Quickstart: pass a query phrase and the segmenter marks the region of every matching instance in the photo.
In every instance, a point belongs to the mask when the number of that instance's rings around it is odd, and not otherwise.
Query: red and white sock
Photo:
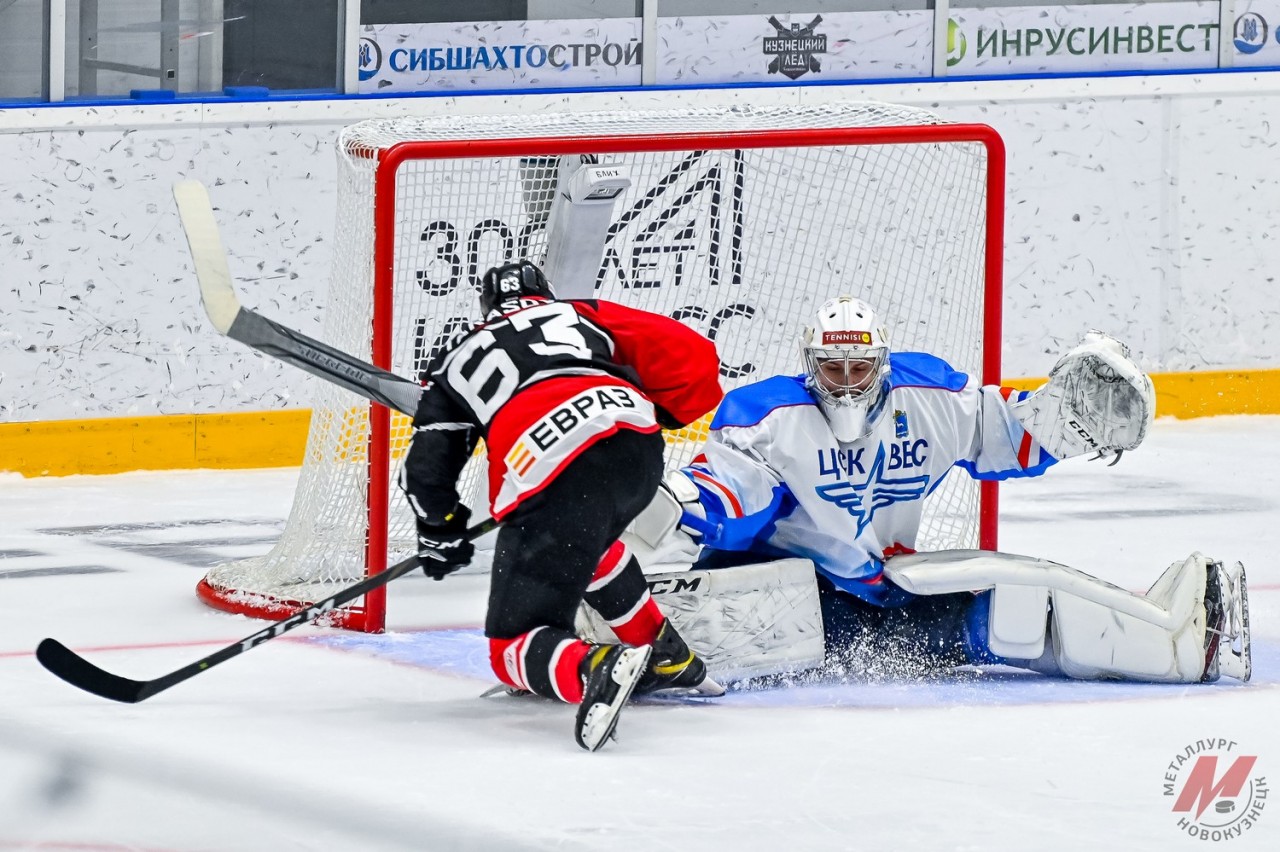
[[[548,627],[540,627],[521,635],[508,639],[490,638],[490,660],[493,671],[502,682],[515,688],[527,690],[539,695],[573,704],[581,703],[582,697],[582,682],[578,667],[592,646],[569,633]]]
[[[665,618],[651,596],[638,562],[623,542],[617,541],[609,549],[601,560],[585,595],[586,602],[606,620],[622,642],[635,646],[650,644],[655,640]]]

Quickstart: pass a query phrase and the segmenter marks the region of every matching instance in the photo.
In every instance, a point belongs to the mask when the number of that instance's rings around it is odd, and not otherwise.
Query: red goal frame
[[[1006,152],[1001,138],[991,126],[977,124],[940,124],[932,125],[744,131],[720,133],[613,135],[401,142],[378,151],[374,187],[374,287],[372,333],[372,360],[377,366],[390,370],[392,363],[394,252],[397,223],[397,176],[400,166],[409,160],[481,157],[507,157],[747,148],[958,143],[981,143],[986,151],[986,240],[982,383],[998,384],[1002,381],[1000,339],[1002,316]],[[390,411],[382,405],[370,403],[370,416],[367,536],[365,554],[367,576],[387,569],[388,513],[390,481]],[[385,628],[386,586],[368,593],[365,603],[340,619],[341,626],[377,633]],[[980,482],[979,547],[990,550],[997,548],[998,484],[993,481]]]

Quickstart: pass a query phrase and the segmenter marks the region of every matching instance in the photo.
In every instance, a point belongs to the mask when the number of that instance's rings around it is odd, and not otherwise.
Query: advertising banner
[[[657,81],[658,85],[757,82],[819,82],[828,80],[920,78],[932,73],[933,11],[924,10],[885,11],[666,17],[658,18]]]
[[[1276,29],[1280,21],[1280,0],[1236,0],[1235,10],[1236,14],[1231,34],[1233,45],[1232,67],[1245,67],[1280,66],[1280,30]]]
[[[363,93],[385,93],[640,85],[641,79],[641,26],[639,18],[544,20],[369,25],[362,28],[359,46],[359,91]]]
[[[948,35],[948,76],[1023,73],[1081,73],[1112,70],[1161,70],[1211,68],[1218,67],[1219,7],[1217,2],[1172,2],[1158,3],[1000,7],[951,10]]]

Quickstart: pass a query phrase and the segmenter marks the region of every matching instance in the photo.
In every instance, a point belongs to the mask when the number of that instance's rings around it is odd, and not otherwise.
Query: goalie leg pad
[[[1066,593],[1054,592],[1053,597],[1052,633],[1054,658],[1061,672],[1069,677],[1081,679],[1116,679],[1161,682],[1193,683],[1200,681],[1204,666],[1204,620],[1203,609],[1181,629],[1173,633],[1157,626]]]
[[[806,670],[820,665],[824,658],[824,634],[814,564],[805,558],[776,561],[709,570],[692,570],[651,574],[646,577],[651,594],[693,651],[705,661],[710,677],[721,682]],[[615,641],[606,623],[586,605],[579,610],[576,626],[578,634],[590,643]]]
[[[1145,595],[1136,595],[1063,565],[1009,554],[968,551],[947,551],[896,557],[886,561],[886,577],[915,594],[944,594],[968,590],[994,589],[987,642],[992,652],[1012,660],[1037,660],[1048,636],[1057,670],[1068,677],[1087,679],[1109,678],[1167,682],[1200,682],[1206,670],[1206,615],[1204,602],[1209,560],[1197,553],[1170,566]],[[1046,634],[1046,598],[1051,612]]]
[[[1177,613],[1172,613],[1160,602],[1133,593],[1073,568],[1045,560],[999,552],[972,550],[948,550],[896,556],[885,562],[885,576],[906,591],[919,595],[933,595],[990,589],[1000,585],[1041,586],[1070,593],[1148,622],[1171,629],[1183,623]]]
[[[1169,566],[1145,596],[1165,608],[1175,627],[1167,628],[1060,589],[1043,590],[1051,602],[1051,627],[1053,657],[1060,674],[1079,679],[1120,679],[1163,682],[1199,682],[1204,669],[1205,610],[1203,606],[1207,561],[1197,553],[1187,559]],[[1015,659],[1037,659],[1040,653],[1018,653],[999,637],[998,605],[994,605],[990,645],[993,652]],[[1044,621],[1043,597],[1026,616]],[[1017,587],[1020,595],[1042,591],[1028,587]],[[1008,587],[996,586],[996,601]]]

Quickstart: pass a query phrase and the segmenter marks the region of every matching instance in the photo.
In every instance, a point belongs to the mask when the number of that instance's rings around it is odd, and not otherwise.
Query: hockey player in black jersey
[[[416,416],[401,483],[418,519],[420,560],[427,574],[438,579],[470,562],[475,548],[463,538],[470,512],[459,501],[456,480],[481,437],[488,456],[490,510],[503,524],[498,536],[485,626],[494,673],[506,685],[578,705],[575,733],[581,747],[597,751],[613,732],[619,712],[633,691],[697,686],[706,680],[705,665],[689,649],[653,602],[638,563],[618,536],[656,493],[663,473],[663,428],[680,428],[702,417],[722,399],[714,344],[674,319],[601,300],[557,300],[541,270],[525,260],[488,270],[479,293],[483,321],[458,339],[432,363]],[[607,621],[624,645],[590,645],[574,635],[574,614],[583,599]]]

